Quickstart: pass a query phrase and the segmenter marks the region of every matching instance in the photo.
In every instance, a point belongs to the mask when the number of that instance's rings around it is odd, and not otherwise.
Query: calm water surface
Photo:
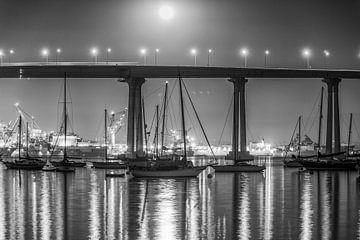
[[[160,179],[112,178],[104,179],[105,171],[83,168],[78,168],[75,174],[70,174],[34,171],[24,171],[0,169],[0,239],[164,239],[168,240],[173,239],[360,239],[360,185],[357,172],[328,172],[300,173],[297,169],[283,168],[281,163],[264,158],[256,161],[267,166],[265,173],[219,173],[209,180],[206,175],[214,170],[208,169],[194,179]],[[196,163],[203,162],[207,160],[197,160]]]

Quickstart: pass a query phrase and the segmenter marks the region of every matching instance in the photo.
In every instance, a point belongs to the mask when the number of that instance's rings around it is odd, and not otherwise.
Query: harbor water
[[[270,157],[258,158],[254,163],[267,165],[264,173],[216,173],[209,167],[197,178],[181,179],[137,179],[127,175],[123,178],[105,178],[106,171],[87,168],[77,168],[75,173],[62,173],[37,171],[7,170],[2,166],[0,170],[0,239],[167,239],[344,239],[360,239],[360,185],[357,172],[337,171],[301,172],[297,169],[283,168],[281,161],[273,161]],[[194,164],[205,164],[207,159],[195,159]],[[210,172],[214,177],[208,178]]]

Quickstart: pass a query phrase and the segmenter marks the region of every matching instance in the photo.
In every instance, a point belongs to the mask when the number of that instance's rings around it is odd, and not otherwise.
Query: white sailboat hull
[[[172,170],[134,170],[131,172],[134,177],[145,178],[166,178],[187,177],[197,177],[199,174],[201,172],[207,167],[205,166],[201,167],[197,167],[187,168]]]

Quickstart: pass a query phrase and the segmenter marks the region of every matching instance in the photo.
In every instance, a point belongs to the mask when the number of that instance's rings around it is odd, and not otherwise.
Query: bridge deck
[[[43,63],[15,63],[13,64],[3,64],[0,68],[0,78],[62,78],[66,71],[67,77],[74,78],[124,78],[128,77],[143,78],[175,78],[180,75],[184,78],[230,78],[235,77],[258,78],[331,78],[354,79],[360,79],[360,70],[317,69],[301,69],[279,68],[246,68],[224,67],[185,66],[138,65],[135,63],[100,63],[96,64],[92,63],[51,63],[47,64]]]

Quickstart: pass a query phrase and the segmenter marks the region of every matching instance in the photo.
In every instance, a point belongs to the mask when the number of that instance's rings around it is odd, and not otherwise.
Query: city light
[[[157,65],[158,59],[158,54],[160,50],[157,48],[156,47],[154,54],[154,61],[155,65]]]
[[[306,60],[306,68],[310,68],[310,64],[309,60],[311,55],[311,50],[307,48],[305,48],[304,50],[303,48],[302,54],[303,56]]]
[[[3,58],[4,54],[3,50],[0,50],[0,60],[1,66],[3,63]]]
[[[243,48],[240,50],[240,54],[244,57],[244,66],[246,69],[247,65],[247,57],[249,54],[249,52],[247,48]]]
[[[46,59],[46,63],[48,63],[49,50],[45,48],[43,49],[42,49],[41,53],[44,58]]]
[[[265,50],[264,54],[265,52],[264,59],[264,67],[267,68],[268,62],[268,56],[270,55],[270,51],[269,50]]]
[[[61,49],[59,47],[56,51],[56,60],[55,58],[56,65],[58,62],[59,54],[61,53]]]
[[[111,48],[107,48],[106,57],[106,61],[107,65],[109,61],[109,55],[111,52],[112,51]]]
[[[96,48],[92,48],[90,51],[91,55],[94,56],[94,60],[96,64],[97,63],[98,49]]]
[[[172,7],[168,5],[164,5],[160,7],[159,11],[159,15],[162,20],[169,20],[173,18],[174,16],[174,11]]]
[[[209,68],[210,64],[210,56],[212,52],[212,49],[208,49],[208,58],[207,65]]]
[[[323,51],[324,55],[324,68],[327,68],[327,59],[330,55],[330,52],[327,50],[325,50]]]
[[[142,48],[140,49],[140,53],[144,58],[144,64],[146,64],[146,60],[147,50],[146,48]]]
[[[195,56],[194,57],[194,66],[198,65],[197,64],[197,60],[196,62],[197,58],[197,50],[194,48],[193,47],[190,51],[191,55]]]

